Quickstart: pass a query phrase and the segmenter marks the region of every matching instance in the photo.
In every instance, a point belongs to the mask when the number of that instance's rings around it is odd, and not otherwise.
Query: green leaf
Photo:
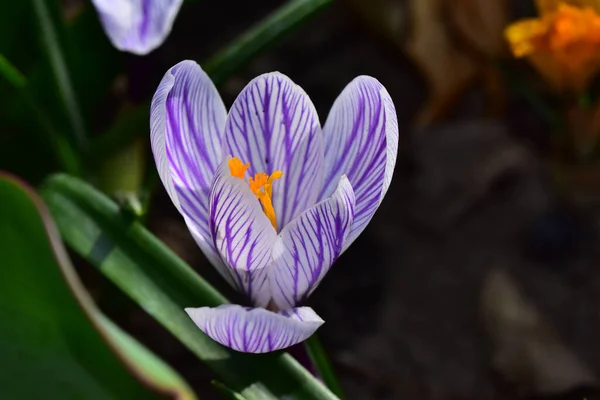
[[[0,52],[5,53],[12,47],[21,46],[23,45],[23,36],[20,31],[29,10],[29,5],[27,1],[2,1],[0,4]]]
[[[27,85],[26,79],[20,71],[7,59],[0,53],[0,73],[11,85],[17,89],[21,89]]]
[[[0,32],[7,32],[7,35],[0,35],[0,52],[9,63],[1,67],[8,67],[7,73],[18,71],[26,80],[26,88],[18,85],[24,81],[12,79],[15,75],[5,75],[6,79],[0,79],[0,90],[4,95],[0,100],[0,124],[3,128],[0,134],[0,168],[16,172],[30,181],[36,182],[47,176],[48,171],[62,170],[72,174],[80,174],[84,172],[72,149],[76,143],[66,111],[55,83],[53,66],[44,47],[46,40],[40,40],[38,33],[40,27],[34,11],[34,1],[0,2]],[[122,70],[123,55],[112,47],[99,21],[97,13],[91,2],[83,2],[75,12],[65,15],[61,2],[54,0],[43,0],[54,28],[56,42],[62,52],[64,64],[68,70],[70,85],[74,93],[74,101],[79,100],[79,110],[87,132],[106,129],[112,119],[116,104],[111,98],[117,77]],[[47,152],[48,140],[55,151]],[[81,154],[87,162],[90,154]],[[26,99],[21,95],[27,91]],[[26,152],[29,157],[21,157]]]
[[[291,0],[261,21],[238,38],[221,52],[214,56],[203,64],[203,68],[217,85],[222,83],[237,70],[245,65],[259,53],[282,39],[286,33],[291,32],[317,12],[332,3],[334,0]]]
[[[226,399],[231,400],[248,400],[240,394],[232,390],[222,383],[216,380],[211,381],[211,383],[216,390]]]
[[[196,399],[187,384],[169,367],[100,313],[78,278],[69,260],[58,233],[45,205],[33,190],[13,178],[0,174],[0,253],[3,257],[0,272],[0,318],[2,325],[0,332],[0,385],[3,399],[113,399],[118,400],[167,398],[185,400]]]
[[[111,118],[107,118],[114,104],[114,88],[118,75],[123,73],[124,69],[123,60],[125,54],[113,48],[101,24],[96,10],[91,1],[86,1],[83,10],[64,27],[63,34],[60,38],[65,54],[66,61],[69,68],[71,81],[77,97],[80,101],[81,112],[86,122],[86,126],[92,135],[98,129],[104,130]]]
[[[7,59],[0,53],[0,74],[16,89],[20,99],[23,100],[28,109],[36,118],[39,126],[43,127],[45,138],[52,148],[58,163],[62,166],[65,171],[79,176],[82,172],[81,161],[79,156],[65,137],[58,133],[51,120],[44,109],[40,108],[35,100],[33,95],[30,90],[29,82],[21,72]]]
[[[49,60],[55,82],[64,111],[69,121],[70,127],[75,141],[79,147],[83,149],[87,147],[88,137],[85,126],[83,117],[81,113],[63,51],[55,24],[57,23],[53,19],[45,0],[31,0],[33,4],[33,8],[38,22],[40,41],[42,43]]]
[[[116,204],[84,182],[65,175],[55,175],[46,182],[41,191],[56,221],[63,238],[72,249],[88,260],[176,337],[201,360],[210,367],[229,388],[249,400],[278,398],[312,400],[337,399],[334,395],[291,357],[281,352],[262,355],[238,353],[216,343],[201,332],[183,311],[184,307],[215,306],[227,301],[169,249],[142,226],[120,211]]]
[[[344,399],[343,391],[332,366],[331,362],[319,340],[317,334],[314,334],[304,342],[306,350],[311,361],[316,368],[323,381],[331,391],[337,395],[340,399]]]

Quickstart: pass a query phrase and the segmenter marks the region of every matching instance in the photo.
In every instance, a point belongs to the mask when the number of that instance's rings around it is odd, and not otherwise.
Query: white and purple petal
[[[283,171],[283,178],[274,184],[273,203],[277,216],[279,230],[283,228],[287,223],[316,202],[322,176],[323,148],[321,129],[317,113],[308,95],[297,85],[286,76],[280,73],[275,72],[262,75],[251,81],[240,94],[231,108],[226,125],[223,152],[251,163],[249,173],[265,172],[269,174],[276,170]]]
[[[272,297],[275,304],[281,309],[288,309],[305,300],[318,285],[329,269],[342,252],[345,240],[350,231],[354,216],[355,198],[352,186],[346,177],[342,175],[336,190],[332,196],[310,208],[286,226],[281,232],[273,250],[273,263],[270,268],[269,277]]]
[[[139,55],[145,55],[161,45],[171,31],[173,23],[184,0],[91,0],[97,10],[104,29],[113,45],[118,49]]]
[[[256,306],[266,307],[270,299],[268,280],[268,267],[271,262],[272,248],[277,238],[277,233],[264,213],[257,198],[251,191],[247,183],[244,179],[231,176],[228,165],[228,160],[225,160],[218,169],[214,179],[210,197],[210,224],[211,234],[215,245],[227,267],[227,272],[238,290],[247,295]]]
[[[150,116],[152,149],[160,178],[174,204],[183,216],[189,229],[197,243],[208,258],[223,274],[227,274],[215,248],[209,230],[209,195],[214,174],[221,160],[221,148],[226,116],[226,109],[213,83],[199,65],[192,61],[182,61],[167,71],[159,85],[152,101]]]
[[[395,110],[392,100],[383,85],[373,77],[359,76],[346,86],[334,103],[323,129],[325,146],[324,183],[319,198],[324,199],[331,195],[335,189],[338,179],[342,174],[346,174],[355,192],[356,202],[354,222],[343,249],[348,247],[365,228],[380,204],[390,184],[396,161],[398,142],[398,124]]]
[[[273,312],[260,308],[248,308],[237,305],[226,304],[215,308],[186,308],[185,310],[193,321],[202,331],[214,340],[221,344],[238,351],[250,353],[266,353],[286,348],[304,341],[314,333],[324,322],[311,308],[303,307],[285,311]]]

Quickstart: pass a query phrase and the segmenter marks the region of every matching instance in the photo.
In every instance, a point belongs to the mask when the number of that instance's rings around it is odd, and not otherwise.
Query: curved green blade
[[[61,174],[51,177],[41,190],[64,240],[74,250],[93,264],[184,344],[189,349],[215,372],[226,386],[249,400],[264,400],[276,398],[311,400],[325,400],[338,399],[327,388],[287,354],[277,353],[258,355],[238,353],[222,346],[211,340],[197,328],[184,311],[184,307],[216,306],[227,300],[222,296],[161,242],[137,222],[131,220],[130,214],[122,213],[114,202],[81,180]]]
[[[163,399],[192,400],[196,398],[186,383],[169,367],[100,313],[78,278],[65,251],[55,226],[43,202],[31,189],[14,179],[0,173],[0,366],[0,397],[10,399],[74,399],[97,400]]]

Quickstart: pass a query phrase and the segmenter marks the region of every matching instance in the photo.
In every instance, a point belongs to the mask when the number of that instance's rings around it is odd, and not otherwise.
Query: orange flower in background
[[[517,57],[527,57],[529,61],[544,78],[557,90],[581,91],[587,86],[589,82],[600,69],[600,0],[536,0],[540,18],[523,20],[511,24],[505,31],[505,35],[511,47],[513,54]]]

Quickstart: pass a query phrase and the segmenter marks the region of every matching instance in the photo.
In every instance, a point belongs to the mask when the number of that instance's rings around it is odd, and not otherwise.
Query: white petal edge
[[[253,353],[266,353],[286,348],[299,343],[310,337],[324,322],[311,308],[303,307],[278,312],[274,312],[261,308],[248,308],[237,305],[228,304],[213,308],[206,307],[198,308],[185,308],[186,312],[197,326],[207,335],[218,343],[240,352]]]
[[[150,114],[151,145],[159,176],[171,200],[183,217],[194,239],[212,264],[227,278],[223,263],[214,247],[208,225],[209,212],[208,207],[208,198],[214,173],[221,159],[220,150],[226,116],[226,109],[213,83],[195,61],[185,60],[175,65],[166,72],[153,97]]]
[[[138,55],[146,55],[160,46],[169,34],[182,4],[184,0],[92,0],[99,14],[103,27],[113,46],[119,50]]]
[[[388,93],[381,83],[374,78],[367,76],[359,76],[346,86],[333,105],[323,129],[325,148],[324,184],[319,197],[322,199],[328,197],[333,191],[341,174],[347,175],[354,189],[356,197],[356,204],[354,225],[347,239],[344,250],[355,240],[366,227],[383,199],[390,185],[397,157],[398,141],[398,124],[394,105]]]

